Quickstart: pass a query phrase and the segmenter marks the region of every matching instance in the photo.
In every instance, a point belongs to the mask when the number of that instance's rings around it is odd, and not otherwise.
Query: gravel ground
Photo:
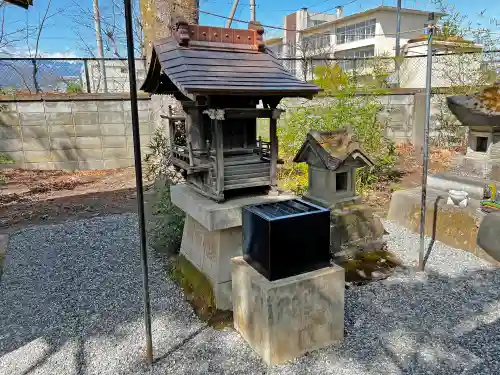
[[[346,290],[346,338],[340,345],[317,351],[290,363],[268,369],[233,330],[216,331],[201,324],[184,301],[178,288],[165,276],[163,259],[151,254],[151,280],[154,346],[158,360],[153,368],[153,374],[332,374],[339,375],[422,374],[445,375],[500,374],[500,305],[499,301],[500,271],[469,254],[435,243],[425,274],[401,272],[384,281]],[[0,286],[0,374],[137,374],[150,373],[141,363],[143,330],[141,296],[141,276],[135,218],[129,215],[120,215],[29,229],[18,233],[11,238],[3,276]],[[389,232],[389,246],[408,264],[414,263],[418,245],[418,236],[385,221],[386,228]]]

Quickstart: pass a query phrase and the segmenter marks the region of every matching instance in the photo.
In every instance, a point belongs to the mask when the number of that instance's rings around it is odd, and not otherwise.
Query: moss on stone
[[[385,246],[384,246],[377,250],[366,252],[357,252],[353,258],[339,263],[344,269],[346,282],[350,282],[359,284],[382,279],[387,277],[392,274],[394,269],[402,265],[395,255],[388,251]]]
[[[221,329],[232,325],[232,312],[216,310],[216,308],[214,292],[210,280],[187,259],[183,255],[179,255],[172,259],[171,274],[174,281],[180,286],[184,293],[186,299],[191,305],[199,318],[211,326],[216,329]]]
[[[360,243],[365,243],[380,239],[384,234],[384,229],[379,217],[375,216],[369,207],[362,205],[350,205],[341,210],[337,209],[332,211],[330,217],[331,225],[331,251],[334,254],[342,250],[342,248]]]

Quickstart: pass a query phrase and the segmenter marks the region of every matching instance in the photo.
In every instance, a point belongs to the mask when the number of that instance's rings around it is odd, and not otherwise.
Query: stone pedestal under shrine
[[[289,199],[295,197],[290,195],[260,195],[244,196],[232,199],[222,203],[218,203],[196,192],[188,185],[180,184],[171,187],[171,202],[185,212],[186,216],[180,253],[200,271],[205,275],[212,285],[217,309],[224,310],[232,310],[231,273],[231,258],[242,255],[242,219],[241,215],[243,206]]]

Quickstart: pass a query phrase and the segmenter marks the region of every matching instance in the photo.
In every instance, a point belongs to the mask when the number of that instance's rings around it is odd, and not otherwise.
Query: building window
[[[308,23],[308,27],[313,27],[324,23],[328,21],[322,20],[313,20],[309,19]]]
[[[330,33],[321,33],[303,37],[301,46],[304,51],[301,52],[313,51],[330,47]]]
[[[336,191],[346,191],[348,188],[348,172],[343,172],[339,173],[336,173]]]
[[[374,46],[355,49],[347,50],[336,53],[334,57],[339,59],[338,62],[343,71],[357,70],[366,68],[368,61],[365,59],[374,58]],[[347,60],[341,60],[345,58]]]
[[[475,151],[480,152],[487,152],[488,146],[488,137],[483,137],[479,136],[477,137],[476,138],[476,147]]]
[[[375,35],[376,19],[371,19],[369,20],[363,21],[355,24],[337,28],[336,37],[337,39],[336,44],[342,44],[352,42],[358,40],[373,38]]]

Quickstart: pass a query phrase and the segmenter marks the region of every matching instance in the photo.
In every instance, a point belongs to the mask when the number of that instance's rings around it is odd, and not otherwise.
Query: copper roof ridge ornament
[[[248,29],[255,30],[256,34],[255,43],[258,50],[258,51],[263,52],[265,51],[265,44],[263,35],[265,30],[261,23],[257,21],[250,21],[248,25]]]
[[[187,21],[181,16],[174,16],[172,24],[173,25],[172,30],[172,34],[176,41],[178,42],[180,46],[187,47],[189,46],[190,39],[189,32],[189,25]]]

